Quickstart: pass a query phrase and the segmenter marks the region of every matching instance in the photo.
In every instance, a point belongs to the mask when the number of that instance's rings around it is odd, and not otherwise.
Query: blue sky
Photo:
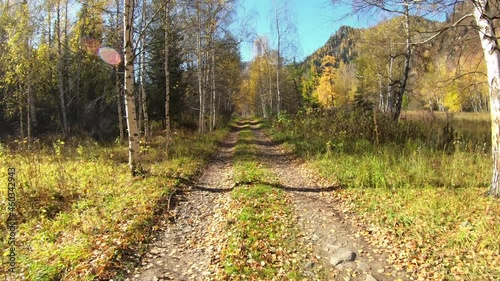
[[[332,34],[336,32],[340,26],[345,25],[356,27],[367,27],[367,21],[355,18],[351,18],[340,21],[339,18],[349,12],[349,7],[335,8],[332,7],[329,0],[288,0],[290,4],[292,17],[297,28],[297,36],[296,40],[300,45],[296,57],[298,62],[309,55],[324,44]],[[240,6],[238,9],[238,18],[252,18],[248,22],[247,27],[255,33],[262,36],[263,35],[271,36],[270,12],[273,6],[273,0],[240,0]],[[247,42],[241,44],[240,50],[244,61],[252,60],[253,52],[251,43]],[[271,43],[273,38],[269,38]]]

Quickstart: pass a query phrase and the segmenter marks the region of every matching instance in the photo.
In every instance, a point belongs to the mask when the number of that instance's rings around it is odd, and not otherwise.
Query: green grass
[[[225,270],[221,279],[244,280],[300,280],[299,256],[300,251],[297,245],[297,235],[296,222],[293,216],[290,201],[281,190],[272,187],[258,182],[273,182],[276,178],[271,172],[262,167],[255,153],[256,149],[252,132],[247,128],[240,132],[240,136],[236,149],[233,169],[235,176],[235,181],[240,184],[232,192],[231,211],[228,215],[227,231],[230,235],[227,244],[222,251],[221,260]]]
[[[347,213],[354,212],[353,223],[360,224],[365,231],[367,240],[387,250],[394,265],[426,280],[493,280],[500,275],[500,222],[495,217],[500,212],[500,200],[485,197],[491,178],[491,158],[488,145],[481,145],[481,134],[474,134],[474,128],[488,124],[484,117],[460,116],[475,125],[454,126],[464,131],[455,130],[452,138],[444,143],[445,135],[433,136],[441,126],[423,117],[412,117],[395,124],[379,115],[375,121],[372,114],[326,113],[300,113],[298,117],[282,116],[269,127],[273,137],[304,158],[326,178],[337,181],[344,188],[334,194],[343,202],[340,208]],[[461,138],[468,133],[468,139]]]
[[[206,135],[196,135],[179,132],[172,147],[170,158],[165,155],[163,140],[159,136],[147,146],[142,145],[141,158],[148,173],[143,177],[132,178],[127,165],[127,150],[125,146],[112,145],[102,146],[89,141],[84,141],[77,144],[58,141],[51,145],[35,144],[36,148],[30,151],[20,149],[14,150],[3,148],[0,157],[0,186],[4,187],[0,193],[0,205],[5,206],[7,202],[7,167],[15,167],[17,172],[16,211],[19,220],[16,238],[17,272],[19,278],[23,277],[29,280],[92,280],[97,277],[110,278],[124,266],[121,262],[122,253],[132,250],[141,252],[143,243],[147,241],[149,231],[164,208],[166,196],[181,182],[179,178],[192,178],[203,165],[208,156],[216,150],[216,141],[221,139],[228,131],[222,130]],[[2,253],[8,253],[6,240],[1,240]],[[6,221],[6,212],[0,212],[0,221]],[[0,230],[6,234],[5,224],[1,224]]]

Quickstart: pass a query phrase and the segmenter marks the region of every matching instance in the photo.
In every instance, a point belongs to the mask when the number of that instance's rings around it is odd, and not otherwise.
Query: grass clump
[[[221,260],[224,267],[224,272],[220,279],[243,280],[296,280],[301,278],[298,261],[298,254],[296,220],[293,216],[290,201],[282,191],[261,182],[271,182],[275,179],[273,174],[262,167],[257,158],[253,134],[248,127],[243,127],[239,134],[240,138],[236,146],[235,159],[233,169],[237,186],[232,192],[231,211],[228,215],[228,221],[227,230],[230,235],[226,246],[222,249]]]
[[[222,130],[206,135],[179,133],[175,139],[168,157],[164,150],[165,145],[159,137],[141,147],[141,160],[147,173],[142,177],[133,178],[128,168],[126,147],[117,145],[99,145],[90,141],[81,142],[77,144],[57,141],[52,145],[37,145],[33,150],[13,149],[4,149],[0,158],[0,174],[7,174],[7,167],[15,167],[17,172],[16,211],[18,230],[16,237],[17,277],[32,280],[87,280],[116,278],[115,274],[125,266],[122,262],[123,255],[132,250],[141,252],[143,243],[147,241],[149,232],[164,208],[165,198],[181,182],[179,178],[188,179],[193,177],[211,153],[215,151],[218,142],[228,131]],[[7,204],[7,189],[0,191],[0,205]],[[8,252],[6,240],[2,239],[2,253]],[[7,186],[7,177],[0,177],[0,186]],[[5,221],[7,213],[1,212],[0,220]],[[0,231],[6,233],[5,225],[1,224]]]
[[[277,141],[284,142],[298,154],[302,156],[325,177],[336,181],[345,188],[335,194],[343,203],[341,208],[346,214],[355,213],[352,221],[361,225],[366,231],[366,239],[386,250],[395,266],[412,273],[424,280],[491,280],[500,275],[500,222],[493,217],[500,212],[500,201],[485,197],[491,178],[491,157],[489,153],[489,144],[483,138],[484,130],[490,123],[482,117],[462,116],[460,120],[454,120],[449,116],[437,115],[432,119],[420,115],[410,114],[396,123],[380,113],[354,112],[346,109],[326,112],[318,111],[302,112],[295,116],[282,115],[270,125],[270,130]],[[468,124],[459,126],[461,119]]]
[[[300,276],[297,259],[297,250],[294,244],[296,239],[296,233],[293,229],[294,220],[289,201],[280,190],[261,184],[242,185],[235,189],[232,194],[233,200],[231,208],[234,212],[230,213],[228,219],[228,230],[231,234],[222,254],[222,261],[225,271],[223,278],[229,278],[233,280],[269,280],[274,278],[285,279],[296,279]]]

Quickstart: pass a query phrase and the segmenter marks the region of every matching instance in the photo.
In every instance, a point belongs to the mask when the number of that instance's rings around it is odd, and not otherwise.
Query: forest
[[[499,31],[500,3],[492,0],[326,0],[321,3],[339,12],[331,18],[370,17],[381,19],[367,28],[344,25],[333,31],[323,46],[300,59],[293,0],[270,0],[267,20],[272,32],[259,35],[251,24],[256,15],[241,8],[246,0],[0,0],[0,220],[2,265],[0,273],[7,280],[453,280],[496,280],[500,274],[500,65]],[[244,62],[242,45],[252,44],[253,59]]]

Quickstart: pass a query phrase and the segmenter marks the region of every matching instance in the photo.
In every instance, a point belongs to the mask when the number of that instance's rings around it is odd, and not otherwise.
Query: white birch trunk
[[[145,43],[146,45],[145,33],[146,23],[145,25],[146,17],[146,6],[145,1],[143,1],[142,10],[142,23],[141,46],[141,62],[140,66],[141,66],[140,72],[141,86],[141,96],[140,119],[143,119],[142,125],[144,129],[144,136],[146,141],[148,141],[150,136],[149,123],[148,109],[147,104],[147,94],[145,86],[145,60],[146,62],[145,53]]]
[[[385,112],[390,112],[390,109],[391,111],[393,101],[392,100],[392,93],[393,73],[393,69],[394,57],[392,54],[392,42],[391,44],[391,54],[389,68],[389,74],[386,99],[385,110]]]
[[[197,24],[197,44],[196,49],[197,71],[198,84],[199,102],[199,117],[198,132],[200,133],[205,131],[204,124],[205,123],[204,119],[204,115],[205,111],[204,104],[205,97],[203,89],[203,79],[202,66],[203,62],[202,53],[202,42],[201,44],[202,38],[201,16],[200,5],[199,0],[196,2]]]
[[[134,68],[133,39],[133,12],[134,0],[125,0],[124,9],[124,51],[125,61],[124,59],[125,67],[125,85],[124,89],[125,95],[126,118],[128,131],[129,151],[129,165],[133,176],[135,176],[138,170],[137,168],[139,157],[139,139],[137,123],[137,118],[135,105],[134,84],[133,76]]]
[[[404,93],[405,93],[409,77],[410,71],[410,67],[412,52],[411,40],[410,27],[410,17],[409,4],[407,0],[405,0],[404,3],[405,12],[404,13],[404,20],[405,18],[404,26],[406,38],[406,48],[404,69],[403,78],[397,95],[394,99],[391,110],[393,120],[395,121],[399,120],[400,115],[401,111]]]
[[[118,124],[119,130],[120,143],[123,144],[125,139],[124,134],[123,118],[122,105],[122,97],[121,88],[118,70],[118,66],[115,66],[115,88],[117,100]]]
[[[120,80],[119,74],[118,69],[119,71],[119,65],[115,65],[115,88],[117,100],[118,123],[119,130],[120,144],[123,144],[125,139],[124,134],[123,113],[122,110],[122,96]],[[115,30],[117,33],[120,29],[119,19],[120,15],[120,1],[116,0],[116,23]]]
[[[382,77],[380,73],[378,73],[379,83],[379,110],[382,111],[384,110],[384,99],[382,85]]]
[[[472,0],[474,7],[474,15],[476,23],[479,28],[479,36],[484,54],[485,61],[487,66],[487,73],[489,89],[491,120],[492,142],[492,150],[493,166],[492,181],[489,193],[490,196],[499,197],[500,193],[499,182],[500,184],[500,52],[497,39],[494,30],[494,24],[493,19],[488,16],[490,11],[488,4],[492,5],[489,0]]]
[[[169,152],[171,140],[171,132],[170,109],[170,82],[169,59],[169,48],[170,26],[170,11],[169,2],[165,6],[165,23],[164,21],[165,29],[165,40],[164,44],[165,44],[164,48],[165,56],[164,60],[165,82],[166,86],[165,93],[166,94],[165,99],[165,115],[166,137],[166,149],[167,153]]]
[[[19,113],[20,131],[21,139],[23,139],[25,138],[24,127],[24,107],[23,94],[23,90],[21,86],[20,85],[18,90],[19,94]]]
[[[32,143],[32,125],[33,121],[32,117],[34,114],[34,101],[32,95],[32,88],[31,81],[28,81],[27,90],[27,127],[28,143],[30,147]]]
[[[280,56],[281,38],[279,22],[278,13],[277,7],[275,7],[276,24],[277,32],[277,56],[276,73],[276,77],[277,97],[277,106],[276,104],[277,110],[277,114],[279,114],[281,109],[281,104],[280,83],[280,77],[281,63]]]
[[[211,67],[211,117],[211,122],[210,131],[214,130],[215,129],[216,121],[216,109],[215,102],[216,104],[215,75],[215,48],[216,47],[212,46],[212,51],[211,58],[212,56]]]
[[[64,136],[66,136],[69,130],[67,118],[67,111],[65,99],[64,82],[63,76],[64,68],[64,61],[62,49],[61,34],[61,25],[60,4],[60,0],[59,0],[57,8],[57,27],[58,43],[57,41],[58,47],[58,55],[59,59],[58,64],[58,78],[59,86],[58,84],[59,92],[59,96],[61,109],[62,119],[62,127]]]

